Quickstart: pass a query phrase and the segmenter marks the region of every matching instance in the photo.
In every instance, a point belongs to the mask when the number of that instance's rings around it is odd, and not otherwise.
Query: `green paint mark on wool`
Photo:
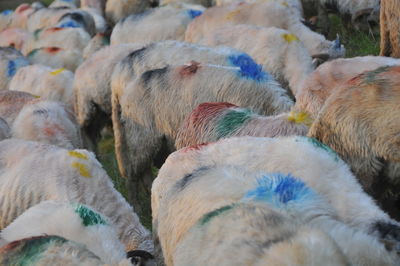
[[[200,223],[202,225],[204,225],[210,221],[210,220],[219,215],[234,208],[237,205],[235,204],[230,204],[232,205],[227,205],[212,211],[206,214],[201,218]]]
[[[226,114],[218,120],[216,129],[217,135],[217,139],[218,139],[229,136],[238,129],[246,122],[250,119],[253,114],[253,112],[247,109],[232,109]]]
[[[328,146],[314,138],[306,137],[297,137],[296,140],[297,141],[305,140],[309,142],[315,147],[321,149],[322,149],[332,156],[335,160],[336,161],[340,160],[337,154],[337,153]]]
[[[99,214],[85,206],[80,204],[78,204],[75,208],[75,212],[79,215],[83,222],[84,226],[88,226],[100,224],[106,225],[107,224],[103,217]]]
[[[378,75],[382,73],[386,72],[393,66],[384,66],[376,69],[375,70],[364,73],[363,78],[363,80],[367,83],[375,83]]]
[[[66,242],[67,240],[63,238],[56,236],[48,236],[44,237],[36,238],[27,240],[19,250],[14,250],[17,252],[12,252],[13,254],[6,259],[10,262],[5,264],[10,265],[26,266],[35,265],[41,257],[42,253],[46,251],[50,246],[55,245],[60,245]]]

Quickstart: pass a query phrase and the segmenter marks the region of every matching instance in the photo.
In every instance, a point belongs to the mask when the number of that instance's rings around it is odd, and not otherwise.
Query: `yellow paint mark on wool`
[[[225,18],[228,20],[233,20],[234,17],[239,13],[240,13],[240,10],[236,10],[229,12],[226,16]]]
[[[80,175],[87,178],[91,178],[92,177],[88,168],[86,165],[78,162],[73,162],[71,165],[71,166],[79,171]]]
[[[58,69],[57,69],[53,71],[50,72],[51,75],[57,75],[64,71],[66,69],[64,68],[60,68]]]
[[[33,97],[39,99],[37,98],[41,98],[41,96],[35,95],[33,95]]]
[[[68,155],[72,157],[80,158],[81,159],[88,160],[88,156],[87,155],[77,151],[71,150],[69,152],[68,150]]]
[[[294,41],[299,41],[298,37],[296,35],[290,34],[283,34],[281,35],[284,40],[289,43],[293,42]]]
[[[286,2],[282,2],[281,4],[286,7],[289,7],[289,4]]]
[[[307,113],[303,112],[299,112],[291,111],[288,117],[288,121],[300,124],[301,123],[306,125],[307,126],[311,126],[312,122],[312,120]]]

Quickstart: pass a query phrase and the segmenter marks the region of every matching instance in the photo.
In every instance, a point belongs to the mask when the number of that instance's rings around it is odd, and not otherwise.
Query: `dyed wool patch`
[[[63,238],[56,236],[45,236],[41,237],[35,237],[30,239],[26,239],[12,242],[5,246],[1,248],[0,253],[0,265],[14,265],[25,266],[34,265],[41,259],[42,253],[46,251],[50,246],[59,246],[68,241]]]
[[[58,27],[63,28],[79,28],[80,26],[79,24],[74,21],[70,20],[72,21],[68,21],[63,23],[59,25],[58,26]]]
[[[71,165],[71,167],[77,170],[81,176],[88,178],[90,178],[92,177],[88,168],[86,165],[78,162],[73,162]]]
[[[190,9],[191,10],[187,10],[188,16],[189,14],[189,17],[193,19],[199,16],[203,13],[202,11]]]
[[[329,154],[337,161],[339,160],[337,153],[328,146],[314,138],[302,136],[298,136],[295,140],[296,142],[300,141],[307,142],[311,143],[314,147],[321,149],[325,151]]]
[[[257,64],[249,55],[245,54],[240,54],[238,55],[232,55],[228,57],[229,63],[234,66],[240,68],[239,73],[241,76],[247,78],[252,79],[258,81],[265,81],[271,78],[269,76],[266,72],[263,71],[262,66]]]
[[[23,58],[19,58],[12,60],[8,61],[7,70],[7,76],[10,78],[14,76],[18,70],[20,68],[29,65],[28,61]]]
[[[262,201],[270,204],[275,207],[280,208],[284,208],[290,206],[294,204],[300,203],[311,200],[317,195],[311,188],[307,187],[305,183],[289,174],[285,175],[281,173],[273,173],[271,174],[265,175],[258,179],[257,180],[257,185],[255,189],[248,191],[244,198],[245,200],[249,200]]]
[[[231,109],[223,116],[217,121],[216,131],[217,135],[217,139],[218,139],[229,136],[241,127],[245,123],[250,119],[253,113],[250,110],[246,109]]]
[[[98,213],[97,213],[85,206],[80,204],[77,204],[75,208],[75,213],[77,213],[80,217],[81,218],[84,225],[85,226],[89,226],[101,224],[103,225],[107,225],[107,224],[103,217]]]
[[[5,10],[0,13],[0,14],[6,16],[11,14],[15,11],[11,10]]]
[[[214,218],[215,217],[220,215],[223,213],[232,209],[237,205],[235,204],[230,204],[232,205],[227,205],[214,210],[204,215],[201,219],[199,223],[201,224],[199,225],[204,225]]]

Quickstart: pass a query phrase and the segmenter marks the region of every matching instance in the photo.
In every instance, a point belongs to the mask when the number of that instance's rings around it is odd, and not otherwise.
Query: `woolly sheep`
[[[37,100],[25,104],[14,121],[11,128],[11,133],[13,138],[37,141],[39,142],[46,143],[69,149],[78,148],[82,148],[82,142],[78,125],[72,111],[66,106],[59,102]]]
[[[94,154],[85,150],[68,150],[55,146],[17,139],[8,139],[0,142],[1,178],[2,182],[0,189],[2,196],[0,203],[0,227],[4,228],[25,210],[34,205],[49,199],[82,203],[90,206],[95,210],[109,218],[111,224],[115,226],[120,240],[125,246],[126,250],[142,249],[152,254],[153,250],[153,244],[148,230],[143,227],[132,208],[115,188],[99,162],[95,158]]]
[[[82,54],[82,50],[76,49],[64,49],[60,47],[53,46],[49,47],[44,47],[35,49],[31,51],[27,54],[28,61],[32,64],[40,64],[48,66],[56,69],[65,68],[73,72],[74,72],[79,65],[83,62]]]
[[[240,25],[229,25],[205,32],[202,39],[198,43],[205,45],[212,46],[225,45],[246,52],[259,63],[261,63],[264,69],[273,75],[280,83],[289,87],[295,95],[301,83],[305,80],[314,69],[311,57],[306,49],[296,36],[287,31],[273,27],[268,28],[242,24]]]
[[[10,129],[6,121],[0,117],[0,141],[2,140],[10,137]]]
[[[366,30],[379,25],[379,12],[380,0],[302,0],[304,12],[306,17],[317,16],[324,32],[327,33],[329,29],[329,24],[328,11],[336,11],[342,18],[347,23],[351,22],[357,29]]]
[[[61,17],[71,11],[69,10],[71,9],[63,8],[43,8],[36,11],[36,12],[29,16],[27,23],[27,29],[28,31],[33,33],[37,30],[54,26],[56,25]]]
[[[248,109],[239,107],[229,103],[202,103],[189,114],[179,129],[177,135],[175,145],[177,149],[198,144],[217,141],[222,138],[226,138],[234,136],[245,136],[268,137],[286,136],[299,135],[303,136],[307,134],[311,121],[305,114],[292,112],[280,114],[273,116],[261,116]]]
[[[284,176],[296,177],[321,196],[318,204],[310,206],[299,204],[292,211],[298,210],[291,219],[296,217],[314,227],[323,231],[332,237],[353,265],[396,265],[397,251],[387,252],[384,245],[378,241],[389,242],[397,248],[399,227],[398,223],[388,217],[363,190],[344,162],[326,146],[312,139],[303,137],[272,138],[241,137],[226,139],[213,144],[185,148],[170,155],[160,170],[158,176],[153,183],[152,194],[153,231],[157,240],[158,235],[167,265],[171,265],[174,254],[178,254],[176,247],[188,231],[203,215],[223,206],[229,205],[241,199],[252,190],[263,183],[262,177],[253,173],[279,173]],[[267,181],[266,188],[274,188],[279,182]],[[252,177],[240,173],[241,169],[253,172]],[[219,168],[223,168],[215,174],[208,174]],[[230,170],[223,167],[227,166],[236,167]],[[280,205],[272,200],[272,206]],[[260,194],[265,188],[259,190]],[[264,199],[268,199],[266,194]]]
[[[399,12],[400,8],[400,4],[398,1],[388,0],[381,0],[380,17],[380,34],[381,38],[380,43],[380,55],[393,57],[400,58],[400,39],[399,30],[400,26],[399,21],[400,14]]]
[[[224,25],[247,24],[251,24],[259,26],[270,27],[275,27],[284,29],[296,35],[306,48],[311,56],[318,56],[322,54],[327,55],[331,58],[343,57],[346,51],[339,41],[327,41],[324,36],[312,31],[301,22],[301,17],[295,16],[291,13],[291,9],[281,3],[274,1],[267,1],[265,2],[245,3],[233,4],[217,7],[213,7],[208,9],[200,16],[195,19],[188,26],[185,35],[185,41],[192,42],[197,42],[203,38],[204,33],[215,29]]]
[[[165,40],[176,40],[183,41],[187,25],[197,16],[201,15],[202,11],[198,10],[182,8],[177,8],[169,6],[164,6],[148,10],[143,13],[130,15],[117,23],[113,29],[111,36],[111,44],[132,43],[139,43],[144,45],[153,42]],[[155,25],[154,21],[158,21]]]
[[[39,97],[35,96],[29,93],[17,91],[0,91],[0,117],[4,119],[10,127],[12,125],[15,119],[25,104]]]
[[[35,31],[34,36],[26,45],[24,52],[26,54],[35,49],[43,47],[51,47],[53,46],[62,48],[68,50],[78,49],[83,51],[88,44],[91,38],[89,34],[85,30],[81,28],[75,28],[69,27],[65,28],[57,27],[45,28],[47,29],[39,30]]]
[[[19,69],[12,79],[9,86],[9,90],[23,91],[31,93],[31,94],[41,96],[42,99],[58,101],[62,102],[69,106],[72,110],[74,106],[73,87],[74,75],[71,71],[62,68],[58,69],[54,69],[43,65],[33,64]]]
[[[321,65],[313,72],[309,76],[299,87],[301,87],[295,95],[296,100],[295,109],[307,113],[311,118],[315,119],[322,108],[326,100],[336,88],[340,86],[350,79],[366,71],[371,71],[379,67],[389,65],[400,65],[400,60],[392,58],[376,56],[361,56],[363,57],[345,58],[336,59],[325,63]]]
[[[345,83],[335,89],[325,103],[318,116],[310,128],[308,135],[316,138],[329,146],[339,154],[349,165],[366,191],[372,195],[393,217],[400,219],[398,204],[400,196],[397,191],[400,178],[400,154],[399,143],[400,121],[398,116],[400,96],[400,66],[385,66],[359,75]]]
[[[113,25],[117,24],[118,21],[132,14],[142,13],[145,9],[149,8],[157,2],[154,0],[128,0],[124,1],[116,0],[107,0],[106,3],[105,12],[106,18],[109,23]]]
[[[39,9],[33,5],[30,5],[26,3],[22,3],[24,4],[19,5],[12,14],[12,20],[10,24],[9,25],[10,28],[16,28],[27,29],[29,17],[33,14]]]
[[[78,121],[85,135],[89,137],[91,143],[86,143],[86,146],[96,145],[100,130],[106,125],[111,122],[111,76],[116,64],[131,52],[141,47],[133,44],[116,45],[108,46],[96,52],[88,59],[83,62],[76,70],[73,87],[75,96],[75,110]]]
[[[32,33],[28,32],[28,31],[18,28],[8,28],[0,32],[0,46],[7,47],[12,47],[22,52],[25,48],[25,44],[30,41],[33,36]]]
[[[0,47],[0,90],[8,90],[10,81],[12,78],[20,68],[29,65],[29,61],[17,50],[13,48],[9,47]]]
[[[87,7],[85,8],[81,8],[81,10],[83,10],[92,16],[93,19],[95,24],[95,29],[96,33],[105,33],[109,28],[109,26],[103,16],[103,12],[95,8],[91,8]]]
[[[73,10],[69,12],[62,15],[55,26],[58,27],[75,27],[82,28],[88,32],[90,36],[92,36],[96,34],[96,25],[94,19],[90,14],[89,12],[83,10],[77,9],[78,10]]]
[[[75,260],[79,263],[84,263],[88,255],[88,260],[93,263],[95,261],[97,265],[105,263],[115,265],[126,259],[124,247],[118,238],[115,229],[109,225],[108,219],[87,206],[80,204],[51,200],[44,201],[28,209],[24,212],[5,228],[1,231],[1,237],[9,243],[16,241],[23,239],[31,239],[35,237],[52,236],[48,239],[35,238],[37,241],[25,241],[25,249],[36,242],[42,244],[40,248],[31,256],[40,254],[37,262],[31,257],[33,265],[61,265],[59,259],[62,261]],[[70,240],[81,245],[80,249],[88,250],[82,254],[76,255],[71,251],[63,253],[59,251],[58,256],[51,255],[50,249],[54,245],[60,249],[65,245],[71,245]],[[3,247],[1,255],[3,263],[13,257],[12,254],[20,254],[25,252],[19,248],[16,250],[12,247]],[[56,240],[66,239],[66,243]],[[78,245],[74,249],[79,249]],[[29,259],[24,256],[23,259]],[[54,236],[59,238],[54,239]]]
[[[290,98],[274,79],[265,72],[246,54],[240,53],[228,56],[231,60],[232,66],[220,66],[195,62],[188,65],[178,66],[170,66],[149,70],[138,76],[126,86],[112,86],[112,118],[115,141],[115,151],[121,175],[129,179],[128,190],[130,201],[137,205],[139,201],[137,196],[141,188],[151,183],[151,163],[155,158],[156,164],[163,162],[164,156],[174,150],[174,144],[178,129],[189,112],[200,103],[212,101],[227,101],[263,114],[273,115],[288,111],[293,104]]]

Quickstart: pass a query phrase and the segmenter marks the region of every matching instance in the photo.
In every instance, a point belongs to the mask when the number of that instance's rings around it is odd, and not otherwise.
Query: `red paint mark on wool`
[[[193,61],[191,61],[189,65],[186,65],[179,68],[179,74],[184,77],[191,76],[197,72],[200,67],[201,67],[199,62]]]
[[[5,245],[0,248],[0,253],[5,253],[14,249],[19,246],[25,241],[33,240],[48,237],[46,236],[36,236],[34,237],[26,238],[14,241],[9,243]]]
[[[196,121],[203,120],[206,118],[212,118],[222,111],[229,108],[234,108],[239,107],[235,105],[227,102],[206,102],[208,103],[203,103],[193,110],[190,116],[190,119],[191,123],[196,123]]]
[[[65,29],[66,28],[57,27],[54,27],[47,29],[46,32],[48,31],[49,32],[55,32],[60,31]]]
[[[44,48],[46,52],[51,53],[56,53],[60,51],[62,49],[58,47],[46,47],[48,48]]]
[[[57,133],[63,133],[66,131],[63,128],[58,125],[50,125],[52,126],[48,126],[44,128],[43,127],[43,131],[45,135],[51,137],[55,135]]]
[[[206,146],[208,146],[208,145],[216,142],[207,142],[205,143],[197,144],[190,146],[184,148],[180,150],[180,152],[184,152],[183,153],[191,151],[195,151],[200,150]]]

